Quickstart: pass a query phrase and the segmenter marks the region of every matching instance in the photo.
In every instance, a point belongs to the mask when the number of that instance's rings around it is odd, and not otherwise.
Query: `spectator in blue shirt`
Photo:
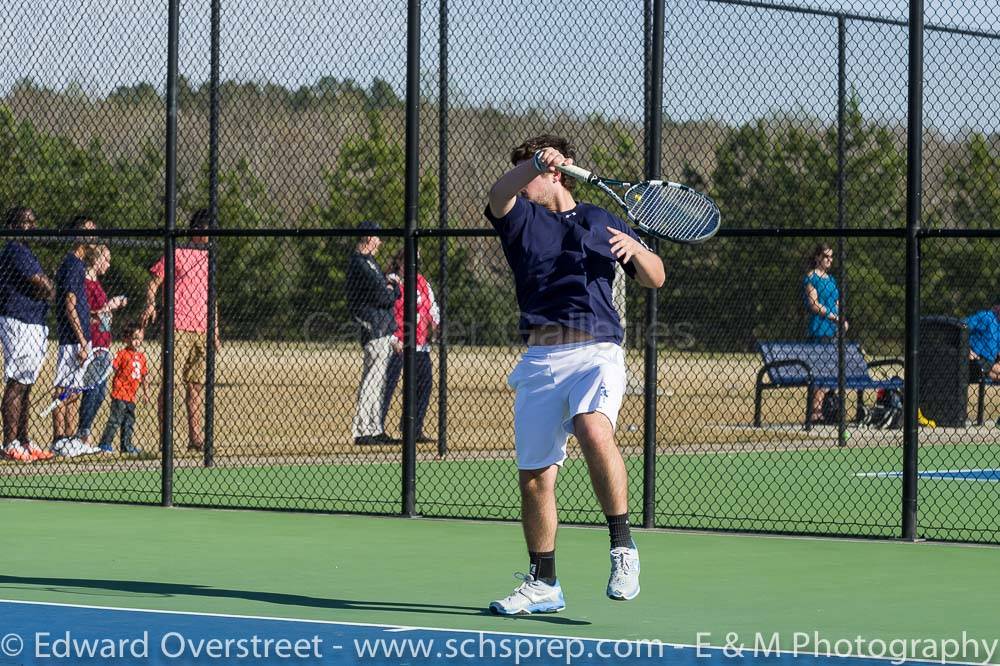
[[[977,382],[984,375],[994,381],[1000,381],[1000,335],[1000,303],[987,310],[980,311],[963,319],[969,331],[970,381]]]
[[[809,256],[808,262],[811,268],[803,280],[803,291],[804,305],[808,314],[807,339],[818,342],[831,342],[836,338],[840,306],[839,291],[835,278],[829,273],[833,263],[833,251],[830,245],[822,243],[815,247]],[[812,408],[812,419],[816,422],[822,422],[822,405],[826,390],[817,389],[814,394]],[[846,319],[844,323],[845,333],[848,328]]]
[[[59,266],[56,276],[56,318],[59,344],[57,358],[55,380],[55,397],[68,388],[82,388],[84,375],[90,359],[90,311],[84,284],[86,269],[83,258],[91,244],[90,239],[80,238]],[[53,450],[61,455],[72,456],[98,452],[98,448],[85,444],[74,436],[79,406],[78,399],[63,403],[53,411]],[[73,219],[68,228],[79,231],[93,229],[97,226],[90,217],[81,215]]]
[[[43,271],[37,259],[22,239],[11,238],[0,251],[0,339],[3,349],[5,383],[1,407],[3,430],[3,458],[24,462],[51,458],[52,454],[30,441],[28,434],[31,388],[36,381],[46,352],[48,331],[46,323],[49,302],[54,296],[53,284]],[[5,228],[9,230],[27,230],[36,227],[35,214],[29,207],[13,207],[6,212]]]

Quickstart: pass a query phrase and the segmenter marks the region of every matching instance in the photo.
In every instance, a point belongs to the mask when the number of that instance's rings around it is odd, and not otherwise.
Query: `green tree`
[[[922,242],[922,309],[925,314],[942,314],[963,316],[1000,302],[997,286],[1000,279],[995,240],[983,238],[927,239]],[[953,162],[945,170],[944,191],[949,194],[941,208],[929,210],[926,217],[928,226],[939,226],[949,220],[955,227],[967,229],[994,229],[1000,221],[1000,147],[996,138],[991,139],[977,132],[971,136]]]
[[[98,141],[94,140],[82,148],[63,137],[54,136],[40,131],[29,121],[17,121],[9,109],[0,106],[0,149],[7,158],[0,162],[0,206],[25,205],[34,209],[43,228],[61,227],[75,215],[85,213],[94,218],[100,226],[133,229],[157,227],[162,216],[162,157],[153,149],[144,150],[134,161],[109,159]],[[110,291],[130,295],[132,302],[126,316],[141,305],[140,301],[148,267],[157,254],[156,248],[125,247],[114,244],[112,269],[104,279]],[[52,275],[68,248],[64,241],[39,239],[30,242],[44,269]]]
[[[235,236],[217,238],[217,295],[221,334],[226,338],[261,339],[284,339],[298,337],[300,333],[291,304],[298,276],[299,260],[289,239]],[[224,229],[247,229],[276,228],[282,226],[282,214],[273,203],[265,185],[253,175],[248,161],[240,158],[231,169],[220,169],[218,186],[219,226]],[[209,188],[208,167],[206,163],[196,192],[184,195],[183,208],[191,210],[207,205]]]
[[[805,316],[801,288],[806,256],[818,239],[762,239],[718,239],[695,248],[672,246],[664,249],[669,271],[664,310],[675,321],[690,322],[699,345],[709,349],[751,350],[758,339],[803,337]],[[837,223],[837,127],[820,130],[786,121],[757,121],[732,130],[717,150],[711,190],[722,212],[725,228],[808,227],[831,229],[831,242]],[[849,103],[846,118],[846,226],[887,227],[900,224],[905,158],[895,143],[891,130],[865,121],[856,98]],[[901,333],[902,293],[902,252],[886,252],[885,242],[861,240],[847,244],[849,301],[852,336],[882,338],[897,324]]]
[[[402,175],[405,156],[404,146],[388,137],[376,112],[368,112],[368,135],[355,137],[345,142],[341,148],[335,168],[324,175],[326,190],[325,200],[311,209],[305,216],[305,227],[355,229],[363,219],[377,221],[384,228],[401,228],[404,217],[404,182]],[[305,317],[327,321],[334,327],[336,335],[341,335],[349,324],[347,315],[343,280],[349,253],[358,237],[330,238],[302,238],[302,266],[295,299],[297,311]],[[418,215],[429,216],[435,209],[437,182],[433,176],[425,175],[420,178]],[[387,237],[378,259],[384,265],[399,246],[398,240]]]

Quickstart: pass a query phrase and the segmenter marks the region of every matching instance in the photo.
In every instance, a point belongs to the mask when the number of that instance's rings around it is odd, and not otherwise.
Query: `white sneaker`
[[[640,589],[639,581],[640,565],[638,550],[633,541],[630,547],[621,547],[610,549],[611,571],[606,593],[608,597],[614,600],[631,600],[638,596]]]
[[[552,613],[561,611],[566,607],[561,587],[557,580],[554,585],[549,585],[526,574],[516,573],[514,577],[523,582],[506,598],[490,602],[489,609],[492,613],[500,615],[526,615],[534,613]]]
[[[103,453],[99,448],[86,443],[81,438],[73,437],[74,442],[76,442],[78,447],[82,452],[82,454],[86,455],[98,453]]]
[[[80,439],[66,437],[56,441],[52,446],[52,450],[59,455],[66,457],[76,457],[90,452],[89,449]]]

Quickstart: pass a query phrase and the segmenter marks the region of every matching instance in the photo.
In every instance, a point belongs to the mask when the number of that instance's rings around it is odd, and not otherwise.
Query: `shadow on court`
[[[246,590],[236,590],[191,584],[141,581],[0,575],[0,588],[43,589],[68,596],[86,594],[85,590],[120,593],[124,596],[189,597],[240,599],[276,605],[352,611],[383,611],[391,613],[416,613],[438,615],[457,615],[462,616],[491,615],[486,608],[478,607],[387,601],[365,601],[317,597],[295,594]],[[517,617],[518,620],[543,622],[557,625],[584,626],[592,623],[552,614]]]

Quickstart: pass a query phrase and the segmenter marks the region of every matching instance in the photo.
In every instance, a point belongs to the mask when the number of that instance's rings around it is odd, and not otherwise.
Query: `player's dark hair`
[[[405,269],[405,249],[401,249],[393,254],[387,266],[387,273],[396,273],[401,276],[402,276]],[[419,260],[420,253],[418,248],[417,251],[417,259]]]
[[[20,228],[24,225],[25,221],[29,214],[33,215],[34,213],[32,209],[28,207],[19,206],[9,207],[6,213],[4,226],[8,229],[13,229]]]
[[[138,331],[143,330],[143,326],[136,320],[128,320],[121,329],[122,340],[128,340]]]
[[[814,270],[820,266],[822,255],[828,252],[832,252],[832,247],[826,243],[820,243],[814,246],[807,259],[807,270]]]
[[[402,275],[404,269],[405,255],[405,249],[401,249],[393,254],[389,262],[387,272]]]
[[[198,231],[208,229],[210,225],[211,217],[210,209],[205,208],[197,210],[193,213],[189,223],[189,229]]]
[[[565,158],[576,159],[575,146],[567,139],[554,135],[543,134],[528,139],[512,150],[510,158],[513,166],[532,158],[537,151],[549,147],[558,150]],[[575,185],[575,179],[568,177],[564,177],[561,182],[566,189],[572,191]]]

